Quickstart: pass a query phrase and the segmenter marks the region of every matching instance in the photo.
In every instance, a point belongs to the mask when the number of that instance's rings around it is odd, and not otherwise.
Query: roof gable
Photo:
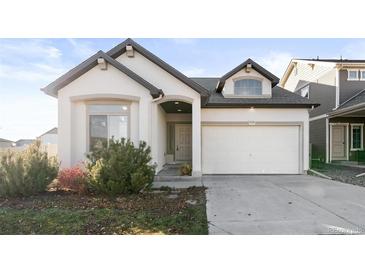
[[[47,134],[58,134],[58,129],[59,128],[55,127],[42,134],[37,138],[39,138]]]
[[[88,71],[97,65],[98,58],[105,58],[106,62],[110,64],[143,86],[151,92],[151,96],[155,98],[163,94],[162,90],[156,87],[117,61],[112,58],[101,50],[95,54],[83,62],[60,77],[45,87],[41,89],[41,90],[50,95],[56,97],[58,90],[64,87]]]
[[[199,93],[203,97],[209,96],[209,92],[203,87],[180,72],[171,66],[149,51],[131,39],[129,38],[123,42],[107,52],[108,55],[114,59],[126,52],[126,45],[130,45],[138,52],[143,56],[167,72],[191,88]]]
[[[221,77],[218,84],[217,89],[218,92],[221,92],[224,86],[226,80],[243,69],[249,64],[251,64],[252,68],[269,80],[271,81],[272,85],[272,87],[276,86],[279,82],[279,78],[277,77],[249,58],[244,62],[239,65]]]

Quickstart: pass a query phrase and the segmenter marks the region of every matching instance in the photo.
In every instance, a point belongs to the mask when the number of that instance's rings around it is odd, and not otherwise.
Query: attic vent
[[[126,45],[126,53],[127,57],[134,57],[134,51],[132,45]]]
[[[107,63],[104,58],[98,58],[97,61],[100,69],[103,70],[107,70]]]
[[[252,65],[251,63],[248,63],[246,67],[246,72],[249,73],[251,71]]]

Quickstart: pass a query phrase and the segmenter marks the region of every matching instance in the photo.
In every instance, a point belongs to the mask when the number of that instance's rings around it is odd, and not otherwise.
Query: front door
[[[191,124],[176,124],[175,127],[175,161],[190,161],[192,157],[192,129]]]
[[[333,125],[332,128],[332,160],[346,160],[346,126],[344,125]]]

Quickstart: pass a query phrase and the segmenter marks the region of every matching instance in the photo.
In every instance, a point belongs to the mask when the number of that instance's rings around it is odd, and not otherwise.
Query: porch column
[[[192,169],[193,167],[192,176],[198,177],[202,175],[201,166],[201,108],[200,97],[199,100],[195,99],[192,104]]]

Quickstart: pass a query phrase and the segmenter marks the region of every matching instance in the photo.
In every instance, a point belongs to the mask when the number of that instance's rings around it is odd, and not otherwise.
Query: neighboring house
[[[58,99],[58,155],[63,167],[75,165],[84,160],[88,151],[98,144],[107,144],[112,135],[116,138],[126,137],[137,143],[144,139],[151,147],[153,160],[157,165],[157,172],[168,162],[192,162],[193,175],[211,174],[298,174],[307,171],[309,162],[309,117],[308,110],[318,105],[314,102],[278,87],[279,79],[271,73],[250,59],[246,61],[219,78],[189,78],[184,75],[129,38],[106,53],[100,51],[41,90]]]
[[[6,139],[0,138],[0,148],[9,148],[14,146],[14,142]]]
[[[310,111],[310,142],[312,146],[312,158],[317,158],[324,159],[328,162],[339,160],[345,160],[356,161],[365,156],[363,152],[364,146],[365,100],[365,60],[329,59],[293,59],[290,63],[280,83],[282,87],[299,94],[316,102],[320,103],[320,107]]]
[[[18,147],[25,147],[31,144],[36,140],[33,139],[19,139],[19,140],[15,142],[15,146]]]
[[[57,127],[55,127],[50,130],[44,133],[37,138],[41,143],[43,145],[56,145],[58,141],[57,139],[58,137],[58,131]]]

